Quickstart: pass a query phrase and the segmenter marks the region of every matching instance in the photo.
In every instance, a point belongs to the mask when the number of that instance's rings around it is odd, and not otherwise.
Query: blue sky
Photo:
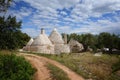
[[[108,32],[118,34],[120,34],[120,0],[80,0],[14,0],[14,4],[13,2],[12,5],[7,14],[10,14],[17,17],[18,20],[22,20],[22,31],[26,33],[30,36],[33,37],[37,36],[40,32],[40,28],[45,28],[47,34],[49,35],[53,28],[57,28],[57,30],[61,33],[79,33],[77,34],[87,33],[98,34],[102,32]]]

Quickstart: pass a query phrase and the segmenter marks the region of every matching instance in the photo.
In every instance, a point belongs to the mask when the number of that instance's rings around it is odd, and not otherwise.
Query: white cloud
[[[71,16],[75,16],[77,15],[78,17],[87,18],[91,16],[97,16],[97,17],[101,16],[101,15],[106,13],[113,12],[116,10],[120,10],[120,0],[99,0],[101,1],[93,0],[19,0],[17,1],[22,1],[26,2],[32,6],[34,8],[38,10],[38,14],[39,13],[42,15],[48,15],[46,16],[52,15],[50,16],[54,15],[58,17],[57,15],[57,11],[55,10],[60,9],[62,10],[64,8],[69,9],[67,8],[74,7],[72,11],[72,12]],[[66,14],[63,10],[61,13],[66,15]],[[81,1],[82,1],[82,3],[78,3]],[[26,15],[25,13],[22,15]],[[18,0],[14,0],[16,1]]]
[[[55,9],[56,9],[60,8],[58,9],[68,8],[72,6],[73,6],[81,0],[33,0],[35,1],[31,0],[22,0],[26,2],[27,2],[33,7],[37,8],[38,10],[41,9],[39,10],[43,9],[43,10],[47,8],[48,7]]]
[[[120,22],[113,22],[106,20],[100,20],[97,22],[88,22],[88,25],[83,25],[80,27],[75,28],[70,30],[69,32],[72,33],[87,33],[98,34],[102,32],[107,32],[114,33],[118,34],[120,30],[120,26],[117,24],[120,24]]]
[[[21,7],[20,10],[9,10],[6,15],[10,15],[18,17],[16,18],[20,20],[21,20],[25,17],[26,17],[32,14],[32,9],[30,7],[29,9],[25,7]]]
[[[120,10],[120,0],[99,0],[101,1],[95,0],[20,0],[18,1],[23,1],[27,3],[37,11],[31,12],[34,11],[30,8],[26,7],[21,7],[19,11],[13,10],[10,12],[13,13],[20,19],[24,19],[26,16],[30,16],[29,22],[30,20],[30,25],[34,26],[38,28],[42,28],[41,27],[48,29],[54,29],[52,28],[57,27],[58,28],[60,32],[73,33],[73,32],[80,33],[87,33],[87,32],[95,34],[106,31],[109,32],[120,32],[117,30],[120,30],[119,26],[120,24],[119,22],[120,20],[119,16],[117,16],[118,14],[115,15],[114,18],[117,22],[111,22],[112,18],[101,19],[95,22],[91,21],[93,20],[88,21],[88,18],[93,17],[95,17],[100,18],[103,14],[110,13],[115,13],[116,10]],[[38,33],[36,33],[36,29],[28,28],[22,31],[26,31],[29,35],[36,36],[34,35]],[[69,14],[68,16],[68,12],[62,9],[67,9],[67,10],[72,7],[74,9],[71,9]],[[32,34],[28,31],[30,30],[34,32],[35,32],[35,34]],[[29,23],[24,23],[23,21],[23,24],[28,24],[29,27]],[[62,11],[58,11],[58,9],[60,10]],[[66,16],[68,17],[63,17]],[[88,25],[83,25],[86,24]],[[49,30],[47,31],[50,32]],[[82,23],[84,24],[81,24]]]
[[[97,17],[96,16],[98,17],[102,15],[103,14],[113,12],[116,10],[120,10],[120,0],[99,0],[101,1],[95,0],[82,0],[84,1],[80,4],[76,4],[74,9],[73,9],[72,13],[75,14],[79,15],[84,18],[84,17],[88,17],[92,16],[95,17],[93,16]]]
[[[31,28],[26,28],[22,29],[22,32],[26,33],[30,36],[34,38],[39,35],[39,31],[37,29]]]
[[[67,14],[65,11],[61,11],[62,16],[63,15],[67,15]]]

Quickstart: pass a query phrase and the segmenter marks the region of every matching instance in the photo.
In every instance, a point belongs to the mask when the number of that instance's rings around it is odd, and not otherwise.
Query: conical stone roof
[[[27,44],[26,46],[30,46],[33,42],[34,41],[32,37]]]
[[[30,51],[30,47],[34,40],[32,39],[34,38],[31,38],[26,45],[26,46],[23,47],[23,50],[28,51]]]
[[[60,33],[55,29],[54,29],[50,35],[49,38],[52,42],[54,44],[64,44],[64,42]]]
[[[48,37],[47,36],[44,32],[45,31],[41,31],[41,34],[37,37],[35,39],[32,44],[32,46],[36,46],[47,45],[51,45],[52,44]]]
[[[54,46],[45,33],[43,29],[41,29],[41,34],[35,39],[30,47],[30,50],[33,52],[43,53],[48,54],[54,54]]]
[[[75,40],[71,39],[69,42],[69,44],[68,44],[70,47],[71,52],[79,52],[83,50],[84,48],[82,44]]]

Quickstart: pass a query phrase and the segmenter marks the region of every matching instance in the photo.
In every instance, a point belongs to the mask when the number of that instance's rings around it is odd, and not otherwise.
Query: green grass
[[[44,56],[57,61],[63,64],[68,67],[72,70],[74,71],[85,78],[88,79],[92,78],[94,80],[120,80],[120,78],[117,78],[120,77],[120,76],[117,76],[115,73],[111,73],[113,72],[113,70],[112,66],[116,64],[116,62],[118,66],[120,63],[118,63],[120,57],[117,57],[118,55],[117,56],[115,55],[101,54],[103,55],[99,57],[97,56],[92,56],[95,55],[89,52],[83,52],[85,53],[75,54],[76,53],[72,54],[73,53],[69,54],[62,54],[58,55],[54,54],[56,55],[44,54],[38,54],[36,55]],[[115,70],[117,66],[114,66]],[[118,68],[117,69],[118,71]]]
[[[3,51],[1,52],[0,53],[0,80],[32,80],[33,78],[33,74],[35,73],[35,69],[33,68],[32,67],[29,63],[29,62],[26,61],[24,57],[18,56],[15,55],[17,54],[14,54],[8,51]]]
[[[12,51],[8,50],[0,50],[0,54],[6,54],[17,53],[15,50],[10,50]]]
[[[112,65],[112,72],[118,72],[116,71],[120,70],[120,59],[119,57],[119,61]]]
[[[50,71],[52,79],[55,80],[70,80],[67,76],[67,74],[62,70],[54,65],[50,64],[48,64],[47,67]]]

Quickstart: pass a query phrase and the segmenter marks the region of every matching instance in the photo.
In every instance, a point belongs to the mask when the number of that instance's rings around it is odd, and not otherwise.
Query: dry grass
[[[48,64],[47,67],[50,71],[51,75],[51,78],[54,80],[70,80],[65,72],[56,66],[51,64]]]
[[[0,50],[0,54],[6,54],[17,53],[17,51],[12,50],[14,51],[6,50]]]
[[[119,80],[120,78],[119,79],[115,79],[116,77],[116,75],[113,75],[112,72],[111,66],[119,60],[117,56],[114,55],[102,54],[102,56],[93,56],[95,55],[89,52],[84,52],[86,53],[76,53],[68,54],[54,55],[50,55],[44,54],[46,55],[42,54],[42,55],[55,60],[60,62],[71,69],[77,73],[81,75],[87,79],[93,78],[91,79],[95,80]]]

